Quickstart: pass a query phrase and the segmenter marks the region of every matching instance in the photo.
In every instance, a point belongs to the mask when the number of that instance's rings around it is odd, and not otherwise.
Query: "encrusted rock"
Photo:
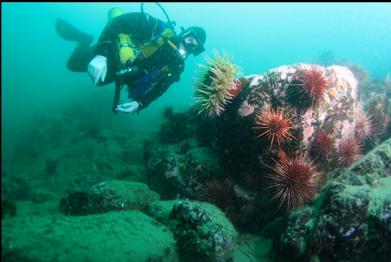
[[[185,197],[192,197],[197,187],[207,178],[220,176],[221,170],[219,166],[219,161],[216,153],[206,147],[200,147],[192,141],[184,141],[176,145],[170,145],[158,147],[151,150],[146,159],[146,166],[151,188],[161,194],[163,198],[168,199],[178,196]]]
[[[73,215],[83,215],[108,212],[114,210],[125,210],[132,209],[143,210],[149,202],[155,201],[160,199],[160,196],[156,193],[150,190],[147,185],[135,182],[111,180],[97,184],[88,190],[71,192],[60,201],[60,208],[63,213]]]
[[[222,262],[226,262],[233,261],[233,240],[231,236],[222,224],[216,223],[197,203],[186,201],[179,201],[174,205],[170,215],[170,219],[174,220],[173,229],[181,258],[185,261],[199,261]]]
[[[300,209],[290,215],[288,225],[283,235],[274,242],[274,255],[280,259],[285,259],[303,261],[309,261],[312,256],[318,256],[321,261],[387,261],[391,255],[391,175],[390,171],[391,159],[391,139],[389,139],[373,150],[343,173],[335,176],[323,190],[314,206]]]

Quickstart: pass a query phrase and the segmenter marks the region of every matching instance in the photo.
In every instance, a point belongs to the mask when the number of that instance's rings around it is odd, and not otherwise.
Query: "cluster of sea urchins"
[[[276,110],[268,108],[257,114],[256,119],[256,129],[260,130],[258,137],[270,142],[270,148],[275,147],[279,153],[278,158],[280,159],[271,168],[273,172],[267,176],[273,196],[272,199],[280,201],[280,207],[284,206],[289,210],[302,205],[312,200],[320,183],[320,174],[317,169],[312,160],[310,160],[307,153],[302,153],[288,157],[284,154],[280,154],[283,145],[294,138],[293,131],[295,127],[291,117],[281,108]],[[294,92],[287,93],[295,96],[293,106],[304,108],[313,107],[319,104],[323,97],[328,85],[326,80],[321,71],[314,69],[308,69],[300,72],[297,79],[287,87]],[[333,145],[332,139],[327,134],[318,134],[318,138],[315,142],[314,147],[316,153],[322,153],[327,157],[330,152]],[[305,103],[298,103],[296,102],[304,99]]]
[[[224,110],[225,105],[231,101],[234,96],[231,89],[236,87],[238,83],[236,76],[239,70],[239,67],[233,63],[231,59],[227,54],[221,55],[216,51],[213,58],[206,57],[207,65],[201,65],[201,78],[196,80],[195,93],[194,92],[195,105],[199,114],[205,115],[211,117],[220,116]]]
[[[274,161],[274,166],[270,167],[273,172],[266,176],[272,195],[272,200],[278,201],[280,207],[284,207],[289,210],[304,205],[312,200],[320,184],[320,174],[316,169],[314,162],[309,159],[306,153],[302,153],[291,157],[279,153],[284,151],[280,149],[285,143],[294,138],[292,133],[294,126],[292,118],[286,115],[283,109],[276,110],[272,109],[267,109],[256,115],[256,129],[262,130],[258,136],[266,140],[270,141],[270,148],[275,147],[279,149],[278,160]]]

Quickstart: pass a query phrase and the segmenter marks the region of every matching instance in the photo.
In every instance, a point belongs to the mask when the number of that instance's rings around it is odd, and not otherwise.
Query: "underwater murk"
[[[182,26],[198,25],[205,29],[207,37],[202,55],[187,58],[181,79],[146,109],[137,114],[114,114],[111,109],[115,84],[97,88],[87,74],[70,72],[65,63],[76,45],[56,35],[54,24],[57,18],[63,19],[98,38],[107,21],[107,11],[115,5],[129,12],[140,12],[140,3],[117,3],[2,3],[2,155],[1,184],[2,204],[1,237],[3,261],[130,261],[134,262],[181,261],[238,261],[391,261],[391,5],[387,3],[190,3],[145,3],[144,11],[164,20],[168,17],[176,21],[176,32]]]

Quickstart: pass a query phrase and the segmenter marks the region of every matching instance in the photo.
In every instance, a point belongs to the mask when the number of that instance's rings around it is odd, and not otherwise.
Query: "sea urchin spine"
[[[217,178],[212,180],[206,181],[199,189],[196,193],[198,199],[212,203],[216,205],[220,208],[224,210],[233,203],[235,197],[235,193],[233,187],[231,183],[225,179],[219,179]]]
[[[361,144],[353,137],[352,137],[345,139],[340,141],[340,142],[337,149],[337,155],[338,159],[337,160],[340,167],[347,167],[354,163],[355,162],[360,158],[361,148]]]
[[[311,150],[310,148],[311,153],[314,157],[318,159],[318,158],[328,160],[332,151],[334,143],[333,140],[330,135],[322,131],[318,131],[315,136],[314,140],[311,144]]]
[[[296,156],[287,158],[284,160],[275,161],[275,165],[271,168],[275,173],[267,175],[268,184],[272,194],[272,200],[276,200],[280,203],[279,208],[283,206],[290,210],[296,207],[302,206],[312,200],[319,187],[321,175],[320,173],[316,171],[316,165],[308,158],[306,154],[301,154]]]
[[[356,122],[355,129],[355,136],[358,141],[363,142],[372,136],[372,129],[373,131],[372,125],[372,121],[370,117],[369,118],[365,112],[360,112],[356,114],[355,121]]]
[[[298,86],[302,88],[299,92],[302,96],[308,98],[311,106],[318,104],[322,99],[327,88],[327,79],[323,76],[321,72],[315,69],[310,70],[305,70],[299,75],[299,79],[300,83],[291,84],[291,86]]]
[[[256,116],[256,125],[255,129],[260,129],[261,133],[257,137],[265,136],[270,142],[270,148],[275,142],[279,146],[283,145],[287,141],[293,139],[294,137],[291,132],[294,127],[290,118],[285,117],[284,114],[283,109],[277,110],[273,110],[269,109],[262,112]]]

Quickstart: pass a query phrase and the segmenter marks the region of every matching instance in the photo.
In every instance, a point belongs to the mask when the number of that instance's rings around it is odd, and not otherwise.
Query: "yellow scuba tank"
[[[119,58],[121,65],[124,65],[130,61],[131,63],[135,60],[136,56],[136,53],[133,47],[132,48],[133,45],[129,35],[121,33],[118,36],[118,50]]]

